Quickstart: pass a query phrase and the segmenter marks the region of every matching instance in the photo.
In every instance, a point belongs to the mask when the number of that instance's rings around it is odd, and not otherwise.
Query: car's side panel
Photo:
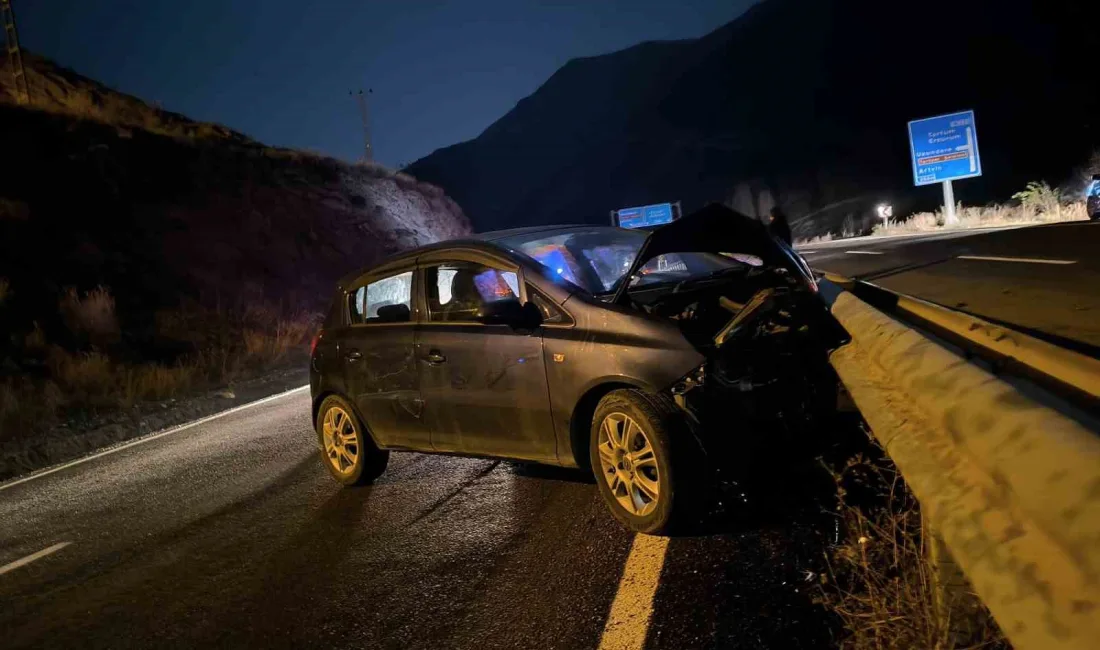
[[[544,328],[544,345],[553,416],[558,439],[558,461],[564,465],[576,464],[570,435],[575,410],[582,397],[590,390],[603,383],[630,385],[654,392],[667,389],[686,374],[703,363],[704,357],[685,339],[674,325],[576,295],[565,302],[564,306],[576,321],[576,326],[569,329]]]

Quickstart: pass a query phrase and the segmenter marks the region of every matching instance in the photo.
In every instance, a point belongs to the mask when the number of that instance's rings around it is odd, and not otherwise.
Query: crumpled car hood
[[[776,268],[780,267],[805,278],[812,284],[812,274],[801,259],[783,242],[773,237],[765,225],[761,222],[737,212],[716,202],[653,231],[643,244],[630,269],[617,289],[613,302],[618,303],[629,288],[629,280],[649,261],[661,255],[680,252],[735,253],[754,255],[761,259],[765,266]]]

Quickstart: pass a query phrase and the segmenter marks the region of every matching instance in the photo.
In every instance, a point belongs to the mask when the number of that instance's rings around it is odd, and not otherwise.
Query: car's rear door
[[[424,418],[415,351],[415,305],[413,300],[416,274],[415,261],[373,272],[353,284],[347,293],[347,306],[350,326],[341,338],[339,357],[344,367],[346,385],[349,395],[376,441],[383,446],[431,450],[429,430]]]
[[[432,432],[432,445],[436,450],[554,462],[556,458],[556,442],[550,406],[540,327],[526,332],[507,325],[479,323],[478,313],[493,300],[525,298],[521,270],[509,261],[472,250],[434,253],[420,258],[421,292],[425,307],[416,345],[426,417]]]

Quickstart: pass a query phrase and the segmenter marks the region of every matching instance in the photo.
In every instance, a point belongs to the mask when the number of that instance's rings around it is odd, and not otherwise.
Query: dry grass
[[[153,364],[135,367],[124,367],[119,370],[120,387],[119,405],[128,409],[141,401],[170,399],[191,390],[201,370],[196,363],[180,363],[171,367]]]
[[[177,351],[175,362],[157,363],[134,361],[134,352],[119,343],[119,321],[111,292],[103,286],[85,293],[67,289],[59,298],[56,316],[75,337],[63,346],[49,340],[36,321],[26,334],[12,339],[18,348],[15,359],[43,359],[35,373],[21,372],[9,377],[0,376],[0,440],[24,437],[28,440],[56,425],[63,418],[84,413],[101,413],[121,408],[131,408],[147,401],[163,401],[233,382],[291,362],[304,362],[308,351],[307,336],[316,326],[320,316],[306,313],[288,314],[259,298],[235,308],[206,308],[193,304],[157,315],[157,339],[160,344]]]
[[[848,634],[842,641],[843,647],[859,650],[926,648],[1010,648],[983,605],[972,594],[956,600],[949,612],[937,604],[937,584],[927,548],[919,505],[893,466],[885,459],[872,461],[860,456],[849,460],[846,466],[834,474],[840,496],[838,514],[845,532],[827,555],[828,573],[822,576],[819,602],[841,619]]]
[[[796,246],[829,242],[835,239],[845,239],[854,237],[860,234],[853,216],[847,215],[844,220],[840,235],[830,232],[807,239],[798,239],[794,242]]]
[[[59,307],[65,322],[71,332],[79,337],[85,337],[93,346],[104,347],[117,342],[120,332],[115,310],[115,302],[108,289],[101,286],[81,295],[74,289],[70,288],[62,296]]]
[[[1032,182],[1023,190],[1013,195],[1014,203],[965,208],[961,203],[956,208],[958,224],[946,225],[943,211],[916,213],[904,219],[875,224],[871,236],[877,236],[1017,225],[1026,225],[1089,220],[1084,201],[1066,201],[1060,191],[1044,182]],[[853,237],[859,234],[848,218],[840,235],[832,232],[815,237],[796,241],[796,245],[808,245]]]
[[[37,322],[34,322],[32,330],[25,335],[23,343],[24,350],[36,356],[41,352],[45,351],[47,347],[47,343],[44,331]]]
[[[1048,193],[1023,200],[1017,205],[1003,204],[980,207],[964,207],[960,204],[956,210],[959,224],[945,225],[942,211],[931,213],[918,213],[903,221],[891,222],[874,226],[873,235],[884,235],[904,233],[1017,225],[1039,224],[1083,220],[1088,220],[1085,204],[1080,201],[1065,203],[1060,201],[1055,193],[1047,187]]]
[[[50,352],[49,363],[51,374],[63,390],[68,402],[91,408],[113,405],[116,392],[114,365],[107,356],[99,352],[91,352],[71,354],[55,346]]]
[[[243,336],[246,357],[251,360],[259,360],[265,362],[276,362],[285,359],[294,348],[299,347],[304,343],[307,333],[312,330],[310,321],[303,319],[277,321],[275,331],[271,332],[249,328],[244,330]]]
[[[32,93],[32,104],[36,108],[50,112],[68,115],[81,119],[124,128],[139,128],[155,134],[186,140],[231,139],[244,141],[244,137],[220,125],[192,121],[158,107],[150,105],[136,98],[111,91],[104,91],[94,88],[74,87],[62,92],[56,92],[46,96],[43,92]]]
[[[32,431],[39,431],[53,426],[57,421],[57,415],[66,402],[62,390],[52,381],[33,383],[19,376],[0,381],[0,443]]]

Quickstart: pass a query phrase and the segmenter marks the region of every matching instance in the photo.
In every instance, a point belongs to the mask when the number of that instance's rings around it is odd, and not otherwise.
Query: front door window
[[[453,262],[426,268],[426,282],[429,320],[437,322],[478,322],[485,311],[485,307],[495,301],[520,299],[517,273],[470,262]]]

